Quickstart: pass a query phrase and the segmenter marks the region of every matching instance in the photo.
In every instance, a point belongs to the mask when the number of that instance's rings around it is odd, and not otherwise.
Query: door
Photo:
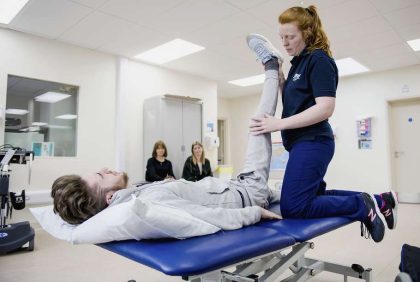
[[[409,100],[390,102],[391,147],[392,161],[392,179],[393,189],[398,193],[399,201],[411,203],[420,203],[420,115],[420,99],[411,99]]]
[[[180,100],[162,98],[162,107],[160,110],[160,112],[164,117],[161,122],[162,129],[164,141],[167,147],[168,154],[167,159],[171,161],[173,167],[173,171],[177,179],[181,178],[182,171],[183,157],[184,159],[183,152],[182,119],[182,101]]]

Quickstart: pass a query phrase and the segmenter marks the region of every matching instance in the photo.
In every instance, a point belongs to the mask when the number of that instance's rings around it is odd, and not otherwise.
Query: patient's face
[[[86,181],[89,187],[95,188],[106,191],[123,189],[127,187],[128,179],[128,175],[124,172],[119,172],[110,170],[106,168],[104,168],[99,171],[95,173],[88,174],[83,176],[82,179]]]

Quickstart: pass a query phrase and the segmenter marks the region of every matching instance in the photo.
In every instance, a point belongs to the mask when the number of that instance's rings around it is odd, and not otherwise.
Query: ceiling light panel
[[[54,103],[65,99],[71,97],[71,96],[72,95],[55,92],[50,91],[50,92],[45,93],[34,98],[36,102]]]
[[[29,0],[1,0],[0,3],[0,23],[3,24],[9,24],[18,13],[19,13]]]
[[[200,51],[204,50],[205,48],[201,46],[192,43],[181,39],[176,39],[161,45],[142,53],[135,56],[135,58],[145,61],[157,64],[163,64]]]
[[[265,78],[265,74],[260,74],[262,75],[258,75],[244,78],[235,80],[229,81],[229,83],[239,86],[244,87],[261,84],[264,82]]]

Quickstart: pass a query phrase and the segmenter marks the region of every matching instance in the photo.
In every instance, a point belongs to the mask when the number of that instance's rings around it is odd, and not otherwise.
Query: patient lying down
[[[51,194],[54,200],[54,212],[58,213],[62,219],[71,224],[80,224],[106,208],[131,201],[134,197],[140,200],[136,202],[164,205],[170,207],[174,210],[182,210],[194,217],[224,230],[230,230],[253,224],[263,219],[281,219],[279,215],[265,209],[270,204],[279,201],[279,194],[254,179],[260,178],[253,172],[248,173],[247,178],[229,181],[225,181],[212,177],[208,177],[198,182],[191,182],[183,180],[164,181],[151,183],[139,186],[127,187],[128,176],[124,173],[103,169],[94,173],[83,176],[71,175],[62,176],[54,182]],[[243,179],[248,180],[246,184]]]

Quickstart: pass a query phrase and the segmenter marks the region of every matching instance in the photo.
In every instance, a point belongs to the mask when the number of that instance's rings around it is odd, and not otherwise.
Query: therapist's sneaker
[[[374,196],[366,193],[360,193],[363,199],[365,204],[367,213],[367,217],[363,223],[361,227],[362,229],[361,235],[367,238],[371,237],[375,242],[379,242],[383,240],[385,232],[385,223]],[[363,227],[364,224],[369,234],[365,234]]]
[[[257,59],[261,61],[264,64],[273,58],[277,58],[280,62],[283,62],[283,57],[281,53],[276,49],[268,39],[261,35],[257,34],[249,34],[246,39],[248,45],[251,50],[257,55]]]
[[[395,229],[397,224],[397,219],[398,201],[397,194],[393,191],[392,190],[389,192],[383,193],[379,195],[381,198],[383,202],[382,206],[380,210],[384,217],[386,222],[389,229]]]

